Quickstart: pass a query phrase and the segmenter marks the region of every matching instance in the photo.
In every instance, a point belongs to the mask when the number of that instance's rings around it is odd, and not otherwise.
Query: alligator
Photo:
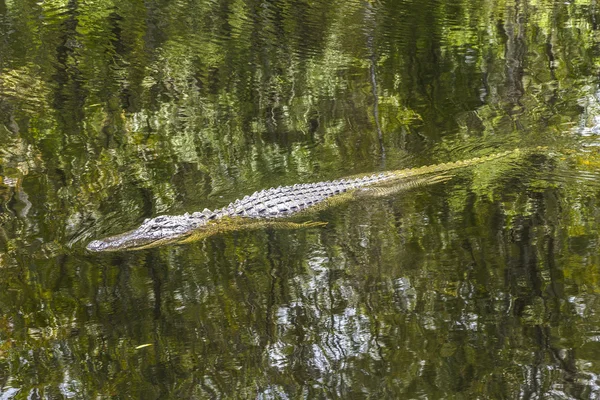
[[[448,171],[466,167],[517,154],[521,151],[516,149],[482,157],[409,169],[398,170],[315,183],[296,184],[259,191],[231,203],[226,207],[212,211],[207,209],[201,212],[187,213],[183,215],[164,215],[145,220],[140,227],[132,231],[90,242],[86,249],[96,252],[105,251],[140,250],[167,244],[184,243],[202,239],[220,233],[245,229],[257,229],[268,226],[276,228],[294,229],[321,226],[326,223],[309,221],[302,223],[294,222],[292,218],[310,211],[357,198],[386,196],[412,187],[437,183],[451,178]]]

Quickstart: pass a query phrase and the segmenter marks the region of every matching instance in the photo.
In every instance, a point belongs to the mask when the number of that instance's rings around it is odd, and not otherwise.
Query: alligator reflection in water
[[[277,228],[292,229],[324,225],[320,222],[311,222],[299,223],[282,220],[282,218],[296,216],[304,211],[330,205],[365,196],[381,196],[391,194],[411,187],[436,183],[450,178],[444,172],[477,164],[520,153],[517,149],[478,158],[474,158],[455,162],[387,172],[377,174],[309,184],[299,184],[260,191],[231,203],[222,209],[211,211],[207,209],[202,212],[177,216],[160,216],[153,219],[147,219],[139,228],[126,233],[90,242],[86,249],[93,251],[111,251],[144,249],[171,243],[183,243],[201,239],[220,233],[245,229],[255,229],[268,226]]]

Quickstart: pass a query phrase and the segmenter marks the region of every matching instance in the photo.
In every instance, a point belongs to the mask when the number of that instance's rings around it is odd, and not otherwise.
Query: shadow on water
[[[400,398],[594,398],[598,396],[598,295],[599,157],[598,10],[594,3],[422,1],[286,1],[0,2],[0,332],[0,398]],[[514,159],[486,163],[456,172],[450,181],[381,198],[351,202],[320,211],[307,218],[328,222],[326,227],[291,231],[267,229],[218,235],[192,244],[97,255],[83,250],[90,240],[132,229],[147,217],[219,208],[262,188],[467,159],[516,148],[533,149]]]

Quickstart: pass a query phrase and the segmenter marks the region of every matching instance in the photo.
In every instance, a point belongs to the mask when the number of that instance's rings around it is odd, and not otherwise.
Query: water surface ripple
[[[0,1],[0,399],[174,398],[339,399],[362,398],[598,398],[600,301],[599,290],[600,162],[599,11],[595,2],[402,0],[344,1],[249,0],[147,1]],[[220,208],[245,195],[266,188],[467,159],[521,147],[522,155],[454,171],[453,180],[384,197],[339,204],[300,219],[327,222],[326,227],[290,231],[270,229],[217,235],[203,241],[136,252],[93,254],[84,249],[89,241],[135,228],[147,217]]]

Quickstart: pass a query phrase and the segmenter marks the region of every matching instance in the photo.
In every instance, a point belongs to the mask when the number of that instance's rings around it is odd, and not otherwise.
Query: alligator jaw
[[[95,240],[89,243],[86,248],[90,251],[96,252],[111,251],[115,251],[129,249],[137,249],[139,245],[150,244],[151,241],[146,240],[147,243],[138,243],[133,239],[129,240],[128,239],[121,237],[125,235],[114,236],[105,238],[100,240]]]
[[[95,240],[89,243],[86,248],[90,251],[97,252],[119,251],[126,250],[138,250],[146,248],[153,247],[168,243],[182,238],[181,234],[170,236],[155,237],[142,235],[136,230],[122,234],[109,237],[99,240]]]
[[[202,229],[205,224],[204,220],[194,220],[187,216],[162,216],[147,220],[138,228],[132,231],[98,240],[94,240],[87,245],[87,250],[95,252],[131,250],[140,250],[183,240],[190,236],[193,231],[197,229]]]

